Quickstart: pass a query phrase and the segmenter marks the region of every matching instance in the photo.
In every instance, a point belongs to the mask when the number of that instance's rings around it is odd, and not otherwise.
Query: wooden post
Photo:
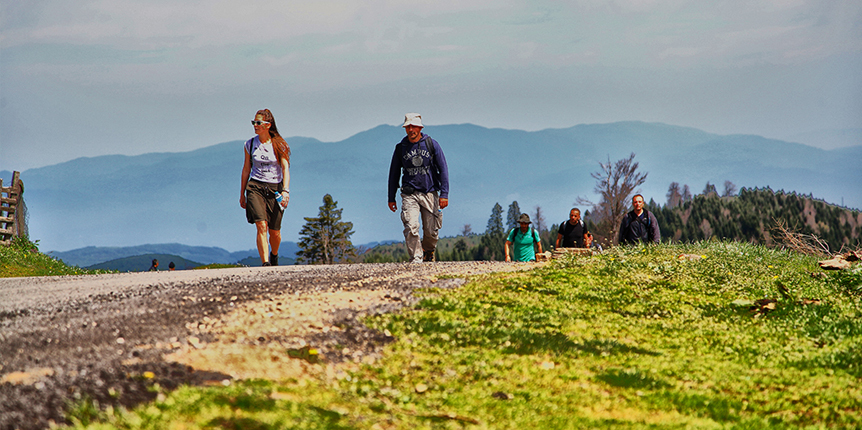
[[[23,191],[23,186],[20,180],[20,171],[13,172],[12,182],[10,187],[3,187],[2,179],[0,179],[0,245],[9,245],[14,237],[20,235],[20,224],[16,222],[18,213],[17,210]]]

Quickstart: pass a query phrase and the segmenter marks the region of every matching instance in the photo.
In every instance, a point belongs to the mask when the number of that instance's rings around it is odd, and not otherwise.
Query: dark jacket
[[[659,243],[661,238],[659,226],[655,216],[649,210],[643,209],[646,216],[638,217],[633,210],[626,214],[621,222],[619,234],[619,244],[636,244],[640,242],[647,243],[652,242]]]
[[[401,181],[400,185],[408,185],[418,192],[426,193],[438,190],[440,198],[448,198],[449,187],[448,168],[445,157],[442,150],[437,142],[422,132],[422,138],[416,143],[411,143],[406,137],[395,147],[390,166],[388,185],[388,201],[393,202]],[[434,148],[429,148],[428,141]]]

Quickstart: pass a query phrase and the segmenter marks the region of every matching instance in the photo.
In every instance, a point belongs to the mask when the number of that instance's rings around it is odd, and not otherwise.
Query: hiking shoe
[[[271,266],[271,263],[269,262],[266,262],[262,263],[263,268],[264,267],[269,266]]]
[[[279,255],[270,253],[269,257],[271,265],[272,266],[278,266],[278,256]]]
[[[429,251],[424,251],[423,261],[426,262],[434,262],[435,260],[435,250],[431,250]]]

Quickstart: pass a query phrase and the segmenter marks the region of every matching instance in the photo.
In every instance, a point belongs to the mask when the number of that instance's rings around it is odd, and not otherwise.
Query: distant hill
[[[439,141],[449,162],[451,183],[450,206],[444,210],[443,236],[454,236],[468,223],[478,233],[482,232],[495,202],[505,207],[515,199],[525,211],[541,206],[549,223],[563,221],[578,196],[593,197],[594,180],[590,175],[603,162],[618,160],[634,152],[641,171],[650,173],[641,189],[647,198],[663,202],[669,183],[688,184],[696,194],[708,181],[719,186],[729,179],[739,187],[766,187],[819,196],[829,202],[862,208],[861,145],[827,151],[800,144],[746,135],[716,135],[696,129],[657,123],[621,122],[528,132],[518,130],[490,129],[470,124],[429,126],[424,131]],[[30,233],[44,250],[68,250],[91,246],[108,247],[132,246],[144,243],[185,243],[240,251],[254,246],[255,227],[247,223],[239,202],[239,179],[243,158],[241,139],[183,153],[154,153],[135,156],[114,155],[79,159],[22,172],[30,218]],[[323,195],[329,192],[343,210],[343,219],[354,223],[354,243],[402,239],[402,227],[398,213],[390,212],[386,204],[386,181],[392,151],[405,132],[398,126],[378,126],[339,142],[327,143],[307,138],[291,138],[291,198],[282,229],[283,241],[296,241],[305,217],[317,216]],[[181,253],[167,252],[197,261],[207,262]]]
[[[715,238],[772,245],[779,243],[781,235],[778,227],[779,222],[790,232],[814,236],[827,243],[832,251],[836,252],[842,249],[858,249],[862,244],[862,212],[838,207],[807,196],[768,189],[743,189],[735,197],[719,197],[715,194],[695,196],[693,200],[673,208],[663,205],[650,205],[649,210],[653,211],[659,224],[663,240],[690,242]]]
[[[143,255],[156,254],[175,255],[191,261],[199,261],[201,265],[216,263],[227,264],[232,264],[240,262],[247,258],[252,257],[259,260],[258,252],[255,248],[245,251],[229,252],[221,248],[213,247],[200,247],[171,243],[169,244],[150,244],[126,247],[86,247],[63,252],[49,251],[48,255],[61,260],[66,264],[85,268],[104,262]],[[299,249],[295,242],[282,242],[279,253],[289,258],[293,258]]]
[[[111,270],[123,272],[140,272],[149,270],[152,264],[153,258],[159,261],[158,271],[169,271],[169,263],[174,262],[177,270],[190,270],[203,265],[203,264],[185,259],[179,256],[164,254],[145,254],[112,260],[86,267],[86,269],[97,270]]]

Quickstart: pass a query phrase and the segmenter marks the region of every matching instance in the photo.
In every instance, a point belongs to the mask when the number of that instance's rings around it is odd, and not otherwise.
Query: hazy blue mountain
[[[212,247],[191,246],[174,243],[167,244],[149,244],[125,247],[96,247],[92,246],[65,251],[52,251],[47,254],[70,265],[81,267],[90,267],[97,264],[130,257],[153,254],[159,254],[174,255],[202,265],[215,263],[234,264],[250,257],[259,260],[258,250],[254,249],[234,252],[230,252],[222,248]],[[281,244],[279,254],[293,259],[299,248],[297,243],[286,241]]]
[[[477,234],[483,231],[495,202],[505,207],[515,199],[523,211],[533,212],[540,205],[549,224],[563,221],[578,196],[593,198],[594,179],[590,175],[603,162],[619,160],[634,152],[641,170],[650,173],[641,189],[646,198],[664,203],[668,185],[673,181],[689,185],[694,194],[701,191],[708,180],[722,190],[725,179],[741,187],[766,187],[799,192],[851,207],[862,207],[861,145],[828,151],[800,144],[745,135],[715,135],[695,129],[655,123],[625,122],[576,126],[532,132],[485,128],[469,124],[430,126],[423,130],[439,141],[449,162],[451,183],[450,206],[445,211],[442,235],[455,235],[468,223]],[[242,141],[232,141],[188,152],[84,158],[22,172],[32,238],[40,240],[42,250],[66,250],[91,246],[112,247],[154,243],[182,243],[233,251],[255,248],[255,227],[247,223],[239,202],[240,175],[243,159]],[[405,132],[398,126],[379,126],[338,142],[327,143],[308,138],[291,138],[291,198],[282,229],[283,241],[296,241],[305,217],[316,217],[324,194],[330,193],[343,210],[343,219],[354,223],[353,243],[402,239],[402,227],[398,213],[387,210],[386,185],[391,154]],[[173,252],[167,252],[205,263],[209,261]]]
[[[123,272],[139,272],[148,271],[152,264],[153,258],[159,261],[158,271],[168,271],[170,262],[174,262],[176,270],[190,270],[203,265],[197,262],[191,261],[179,256],[166,254],[144,254],[111,260],[86,267],[87,269],[98,270],[111,270]]]

